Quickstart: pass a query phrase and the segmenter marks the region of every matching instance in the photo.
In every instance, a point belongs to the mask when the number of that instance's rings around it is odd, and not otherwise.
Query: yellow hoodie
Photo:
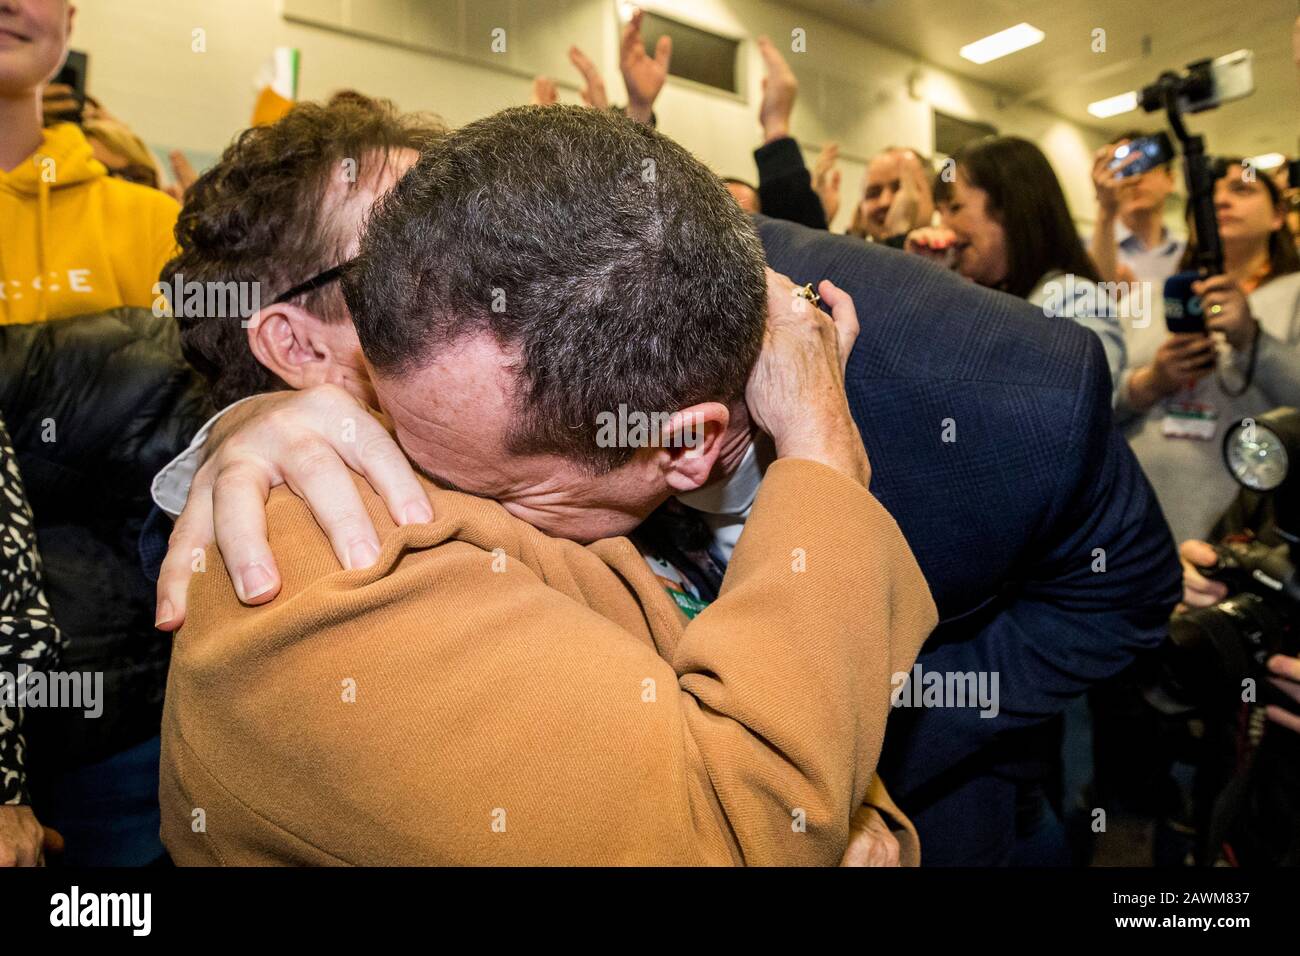
[[[79,128],[67,123],[45,130],[43,146],[11,172],[0,171],[0,325],[30,323],[85,314],[123,305],[150,307],[156,298],[151,289],[175,247],[173,232],[180,206],[163,192],[109,177]]]

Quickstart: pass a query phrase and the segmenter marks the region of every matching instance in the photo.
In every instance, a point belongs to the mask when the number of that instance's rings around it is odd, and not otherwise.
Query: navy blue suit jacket
[[[923,788],[960,764],[994,752],[999,740],[1061,712],[1072,698],[1124,668],[1139,651],[1159,645],[1182,586],[1175,546],[1154,494],[1128,446],[1112,423],[1110,379],[1101,343],[1093,333],[1067,319],[1052,319],[1022,300],[978,286],[912,255],[787,222],[755,217],[770,266],[800,284],[829,279],[853,296],[862,327],[845,376],[849,400],[872,464],[871,490],[896,519],[929,583],[942,623],[919,657],[925,670],[999,672],[1000,714],[982,719],[975,707],[895,710],[887,735],[881,773],[905,810]]]

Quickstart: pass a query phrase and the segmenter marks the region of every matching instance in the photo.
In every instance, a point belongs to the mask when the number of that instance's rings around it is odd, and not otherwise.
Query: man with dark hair
[[[858,328],[851,299],[822,282],[829,317],[764,264],[755,230],[714,176],[673,142],[630,120],[601,111],[559,107],[509,110],[456,131],[427,150],[375,213],[344,286],[376,392],[406,453],[429,480],[419,487],[434,520],[399,525],[385,517],[378,493],[355,486],[383,534],[378,562],[340,576],[328,541],[303,503],[285,490],[271,494],[269,520],[289,599],[269,610],[244,607],[245,586],[219,568],[194,580],[186,626],[177,634],[163,730],[163,839],[178,863],[838,863],[868,806],[896,816],[873,773],[888,709],[889,675],[908,667],[934,621],[929,595],[898,529],[866,492],[871,470],[847,409],[841,366]],[[625,535],[667,499],[734,473],[758,427],[770,435],[774,457],[717,601],[690,619]],[[607,440],[595,423],[606,412],[662,415],[642,436]],[[376,422],[352,421],[355,446],[373,445]],[[905,858],[916,861],[915,840],[903,829]],[[192,827],[194,807],[208,815],[206,828]]]
[[[734,207],[714,208],[721,193],[705,167],[682,159],[680,147],[661,135],[620,122],[596,122],[569,107],[508,109],[459,133],[457,151],[431,152],[385,202],[344,285],[360,341],[378,384],[481,331],[520,362],[526,399],[508,427],[507,446],[514,453],[559,452],[599,475],[627,462],[635,449],[597,442],[599,414],[625,403],[632,409],[677,409],[705,401],[738,402],[760,347],[765,305],[761,247],[753,230]],[[713,220],[727,227],[726,242],[691,234],[696,223]],[[552,162],[520,166],[519,155],[553,156]],[[706,326],[696,322],[701,312],[714,317]],[[470,200],[486,181],[493,187]],[[585,224],[577,237],[572,224]]]

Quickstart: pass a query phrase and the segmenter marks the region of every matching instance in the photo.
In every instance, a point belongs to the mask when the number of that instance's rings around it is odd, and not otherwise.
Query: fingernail
[[[155,627],[160,627],[164,624],[170,622],[174,614],[174,609],[171,600],[164,600],[158,608],[155,624]]]
[[[241,600],[247,601],[259,596],[271,589],[273,583],[271,574],[261,563],[251,565],[240,574],[240,592]]]
[[[403,524],[410,524],[425,523],[432,520],[432,514],[430,506],[426,503],[412,503],[406,507],[403,513]]]
[[[353,544],[349,549],[348,554],[349,564],[348,569],[352,570],[366,568],[372,565],[378,557],[378,549],[368,541],[361,541]]]

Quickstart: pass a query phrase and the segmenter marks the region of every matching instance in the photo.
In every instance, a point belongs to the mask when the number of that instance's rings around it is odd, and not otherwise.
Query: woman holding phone
[[[1147,325],[1127,329],[1131,369],[1120,382],[1116,415],[1156,492],[1177,540],[1203,538],[1237,493],[1237,485],[1224,467],[1220,447],[1224,430],[1237,421],[1283,405],[1300,405],[1300,261],[1285,220],[1285,207],[1275,181],[1238,161],[1222,162],[1214,199],[1224,260],[1224,273],[1194,282],[1191,291],[1200,297],[1205,330],[1170,333],[1161,313]],[[1196,253],[1194,236],[1184,256],[1182,270],[1190,269]]]

